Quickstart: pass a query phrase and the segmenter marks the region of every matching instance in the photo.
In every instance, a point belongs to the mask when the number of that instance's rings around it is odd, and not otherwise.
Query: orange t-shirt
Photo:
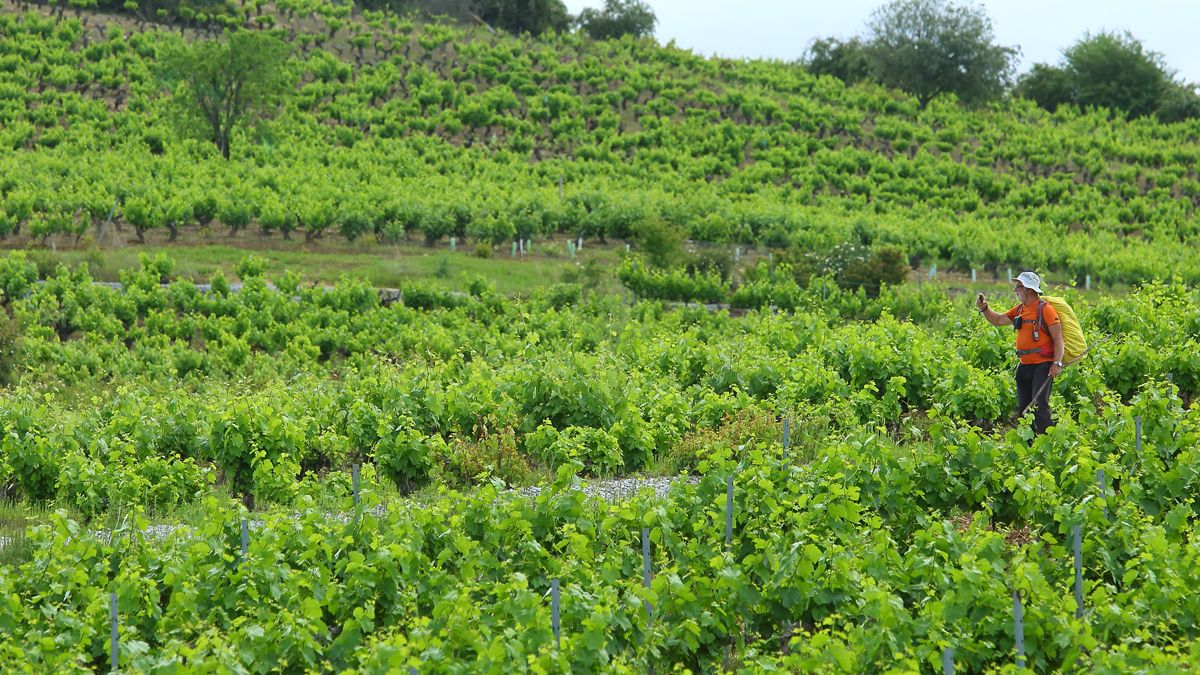
[[[1039,328],[1039,339],[1035,341],[1033,335],[1037,323],[1038,307],[1037,302],[1029,306],[1018,304],[1005,313],[1008,318],[1015,319],[1019,313],[1022,319],[1022,324],[1016,335],[1016,350],[1043,348],[1049,354],[1044,356],[1040,353],[1024,354],[1019,357],[1022,364],[1037,364],[1053,361],[1053,340],[1047,328],[1060,323],[1059,316],[1055,308],[1047,301],[1042,311],[1042,316],[1046,328]]]

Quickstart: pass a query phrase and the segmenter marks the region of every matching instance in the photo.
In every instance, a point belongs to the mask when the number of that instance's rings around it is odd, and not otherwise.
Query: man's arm
[[[990,324],[997,326],[1008,326],[1012,324],[1012,320],[1004,314],[998,313],[985,306],[981,313]]]

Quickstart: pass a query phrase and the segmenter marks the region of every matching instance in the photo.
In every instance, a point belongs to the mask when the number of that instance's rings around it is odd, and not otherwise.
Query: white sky
[[[1076,42],[1086,31],[1128,30],[1149,49],[1161,53],[1167,66],[1181,79],[1200,83],[1200,0],[985,0],[975,3],[984,7],[992,21],[997,44],[1021,47],[1020,74],[1037,62],[1058,63],[1062,49]],[[659,19],[656,37],[664,44],[673,39],[677,45],[703,55],[717,54],[728,57],[775,58],[788,61],[798,59],[815,37],[848,38],[865,32],[865,25],[872,11],[885,0],[647,0]],[[576,14],[585,7],[603,7],[603,0],[564,0],[569,12]]]

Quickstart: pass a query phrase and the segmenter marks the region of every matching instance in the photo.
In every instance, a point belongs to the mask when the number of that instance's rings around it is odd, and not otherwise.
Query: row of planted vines
[[[110,593],[115,593],[123,667],[148,672],[174,668],[467,671],[511,669],[639,671],[670,667],[861,671],[901,664],[929,670],[951,649],[958,668],[984,671],[1016,662],[1011,593],[1022,593],[1024,656],[1033,669],[1181,667],[1190,662],[1196,633],[1188,591],[1196,583],[1194,526],[1199,422],[1190,404],[1200,387],[1197,292],[1181,284],[1150,284],[1126,298],[1074,298],[1098,345],[1083,365],[1068,369],[1055,389],[1057,429],[1031,443],[1025,423],[1012,423],[1010,334],[988,327],[941,287],[901,288],[875,298],[814,288],[792,312],[729,314],[579,295],[562,286],[521,302],[497,296],[482,280],[461,296],[410,285],[395,304],[350,279],[330,289],[301,288],[289,274],[268,281],[253,258],[243,261],[238,291],[219,277],[205,290],[173,276],[170,259],[149,259],[123,275],[123,288],[94,284],[83,267],[38,278],[36,268],[17,253],[0,264],[9,349],[0,417],[0,476],[12,498],[69,509],[30,530],[28,560],[0,567],[0,657],[8,668],[105,669],[109,657]],[[587,500],[569,483],[646,470],[691,475],[663,499],[646,495],[614,504]],[[159,540],[140,531],[147,509],[192,506],[203,524]],[[1069,534],[1081,527],[1084,615],[1076,617]],[[268,515],[239,550],[243,500]],[[534,476],[555,483],[535,499],[502,489]],[[553,638],[549,588],[561,590],[560,639]],[[362,465],[362,505],[350,500],[349,466]],[[418,504],[383,495],[442,486]],[[116,507],[134,516],[115,532],[103,524]],[[786,453],[779,441],[781,416],[793,429]],[[652,580],[643,586],[643,528]],[[330,499],[353,518],[329,518]]]

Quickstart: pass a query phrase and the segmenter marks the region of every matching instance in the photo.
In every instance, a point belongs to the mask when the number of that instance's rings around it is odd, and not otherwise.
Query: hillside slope
[[[0,25],[0,234],[82,233],[109,221],[136,228],[218,226],[288,235],[439,239],[451,235],[498,242],[562,232],[587,237],[625,238],[644,223],[661,221],[682,226],[694,241],[790,244],[821,250],[848,239],[901,245],[915,259],[966,268],[1035,267],[1126,282],[1174,275],[1198,281],[1199,123],[1126,122],[1102,112],[1048,114],[1023,101],[974,112],[942,99],[921,110],[914,99],[893,91],[813,77],[792,64],[707,58],[649,41],[592,42],[579,36],[514,37],[377,15],[351,17],[247,12],[253,25],[271,25],[296,46],[295,64],[305,76],[278,120],[236,139],[232,161],[223,161],[209,143],[179,137],[165,116],[165,101],[152,77],[155,53],[170,41],[206,33],[100,14],[50,15],[46,11],[16,12],[9,4]]]

